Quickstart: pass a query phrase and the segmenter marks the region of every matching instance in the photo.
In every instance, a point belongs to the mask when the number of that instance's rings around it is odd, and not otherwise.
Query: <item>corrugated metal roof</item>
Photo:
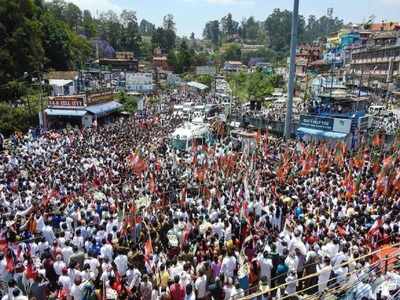
[[[117,110],[122,107],[122,103],[121,105],[120,103],[115,101],[111,101],[111,102],[104,103],[90,106],[86,107],[86,110],[89,112],[94,114],[98,116],[102,116],[106,114]]]

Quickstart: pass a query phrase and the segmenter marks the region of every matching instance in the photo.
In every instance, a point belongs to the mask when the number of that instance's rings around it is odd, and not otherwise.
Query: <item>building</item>
[[[72,95],[77,93],[79,88],[78,83],[78,72],[74,71],[53,71],[48,73],[46,77],[48,81],[51,88],[50,96],[63,96]]]
[[[242,71],[246,69],[246,66],[244,65],[239,61],[226,61],[223,68],[224,72],[238,72]]]
[[[104,68],[110,71],[116,71],[133,72],[137,72],[139,68],[138,64],[138,60],[134,58],[134,56],[133,52],[116,52],[114,58],[100,58],[98,61],[100,67]]]
[[[380,32],[372,35],[367,45],[353,50],[351,56],[351,62],[348,72],[351,84],[359,87],[363,89],[373,90],[378,93],[380,92],[385,93],[395,91],[394,81],[400,76],[400,31],[391,31],[389,32]]]
[[[153,74],[151,73],[126,73],[126,90],[129,92],[137,92],[146,94],[151,93],[153,92],[155,87],[153,83]]]
[[[153,68],[157,69],[158,70],[163,70],[165,71],[169,69],[168,62],[166,61],[168,61],[166,56],[154,56],[153,59]]]
[[[196,75],[209,75],[214,76],[216,73],[216,67],[214,66],[210,66],[206,65],[204,66],[196,66]]]
[[[121,104],[114,100],[114,92],[111,90],[102,90],[100,91],[94,91],[81,94],[62,96],[50,96],[48,102],[48,107],[44,110],[43,117],[41,121],[43,127],[51,129],[57,129],[66,127],[68,125],[82,127],[90,127],[95,122],[98,124],[110,123],[117,115],[119,110],[122,106]]]

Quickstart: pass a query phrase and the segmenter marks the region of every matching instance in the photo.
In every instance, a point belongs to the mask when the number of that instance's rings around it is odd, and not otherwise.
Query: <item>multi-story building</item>
[[[351,78],[353,84],[362,88],[363,89],[371,89],[383,92],[393,92],[395,87],[394,83],[400,74],[400,31],[388,31],[384,32],[374,33],[371,37],[367,45],[353,50],[351,56],[351,60],[348,74]]]

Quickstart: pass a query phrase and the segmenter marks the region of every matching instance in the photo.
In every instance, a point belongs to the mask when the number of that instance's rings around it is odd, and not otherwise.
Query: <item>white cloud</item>
[[[78,6],[83,10],[86,9],[91,11],[93,15],[99,14],[106,11],[111,10],[117,13],[121,12],[123,9],[119,6],[115,4],[112,0],[70,0],[68,1],[72,2]]]
[[[207,0],[208,3],[213,4],[253,4],[256,2],[253,0]]]

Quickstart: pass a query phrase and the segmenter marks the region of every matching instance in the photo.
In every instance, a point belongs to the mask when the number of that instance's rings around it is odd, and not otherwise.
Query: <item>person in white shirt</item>
[[[98,260],[98,259],[89,254],[89,256],[88,258],[84,260],[84,265],[87,264],[90,266],[90,270],[94,275],[97,278],[99,271],[100,264]]]
[[[53,267],[55,272],[59,277],[62,273],[62,271],[66,266],[65,262],[62,259],[62,255],[60,254],[59,253],[56,257],[56,261],[54,262]]]
[[[121,276],[123,276],[126,274],[128,267],[128,260],[127,256],[120,253],[114,260],[115,265],[116,263],[117,269],[118,271]]]
[[[52,226],[47,222],[42,231],[42,234],[45,239],[48,243],[49,245],[53,244],[53,242],[56,238],[55,234],[54,234]]]
[[[103,245],[100,250],[100,252],[103,257],[107,257],[109,261],[112,261],[113,257],[113,248],[111,244],[107,243],[107,242],[104,238],[102,242],[103,244]]]
[[[70,294],[73,298],[73,300],[82,300],[83,296],[83,283],[81,282],[81,278],[78,276],[75,280],[75,281],[71,288],[70,293]]]
[[[59,277],[58,282],[62,287],[64,289],[69,292],[72,286],[72,282],[70,277],[68,275],[68,269],[66,268],[65,267],[62,271],[62,275]]]
[[[235,256],[228,254],[228,256],[225,256],[222,261],[221,270],[222,273],[227,277],[232,277],[234,276],[234,272],[236,268],[236,262],[237,264],[236,258]]]
[[[68,265],[69,265],[70,261],[70,257],[72,256],[73,252],[73,250],[71,246],[70,247],[70,243],[67,239],[67,241],[65,241],[65,245],[62,249],[61,251],[62,253],[64,262]]]
[[[289,271],[289,273],[285,280],[287,284],[286,289],[285,291],[287,295],[291,295],[295,293],[296,293],[297,286],[298,284],[297,273],[294,271]]]
[[[268,286],[271,287],[271,271],[273,267],[272,259],[268,257],[268,252],[266,251],[265,250],[262,257],[261,254],[258,258],[258,260],[260,267],[260,278],[266,277],[267,278]]]
[[[197,299],[204,299],[207,295],[207,277],[201,269],[199,272],[199,275],[195,282],[195,286],[197,294]]]

